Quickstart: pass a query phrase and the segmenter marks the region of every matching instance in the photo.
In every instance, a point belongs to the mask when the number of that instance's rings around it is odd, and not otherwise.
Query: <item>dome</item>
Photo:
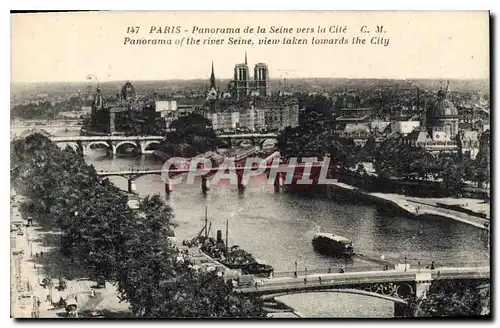
[[[428,109],[427,114],[427,119],[452,118],[456,118],[458,115],[458,110],[450,100],[446,99],[446,94],[441,90],[438,94],[438,98],[434,104]]]
[[[135,89],[132,84],[128,81],[127,81],[122,88],[121,93],[122,98],[125,100],[136,97],[135,96]]]

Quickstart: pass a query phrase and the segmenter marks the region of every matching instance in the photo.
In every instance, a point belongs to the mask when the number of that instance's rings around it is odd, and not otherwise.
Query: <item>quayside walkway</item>
[[[336,182],[334,186],[360,195],[367,199],[370,199],[378,203],[383,203],[395,206],[404,213],[413,217],[423,218],[426,216],[433,216],[450,219],[485,230],[489,230],[489,220],[487,219],[461,212],[432,205],[424,199],[417,200],[415,197],[408,197],[403,195],[373,192],[371,193],[341,182]]]

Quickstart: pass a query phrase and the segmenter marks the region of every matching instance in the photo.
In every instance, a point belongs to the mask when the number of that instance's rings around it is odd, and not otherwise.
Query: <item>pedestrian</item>
[[[75,295],[75,302],[78,303],[78,298],[76,294]]]
[[[40,252],[40,257],[43,258],[43,251]]]
[[[256,280],[254,284],[254,285],[256,289],[258,288],[258,284]]]
[[[328,269],[328,273],[331,273],[332,272],[330,266]]]
[[[435,262],[433,261],[432,260],[430,269],[433,270],[435,269]]]
[[[37,307],[39,308],[41,304],[41,303],[40,299],[37,299]]]
[[[307,279],[308,278],[304,277],[304,284],[307,284]]]
[[[294,278],[297,278],[298,276],[297,271],[294,271]]]
[[[319,282],[319,284],[322,284],[322,279],[320,275],[318,278]]]

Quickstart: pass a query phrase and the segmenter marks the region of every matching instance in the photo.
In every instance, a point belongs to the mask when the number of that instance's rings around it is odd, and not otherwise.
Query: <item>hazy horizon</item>
[[[373,80],[396,81],[453,81],[457,82],[462,81],[477,81],[490,82],[490,78],[448,78],[444,77],[438,78],[388,78],[366,77],[357,77],[353,78],[347,77],[288,77],[285,79],[290,80]],[[180,81],[209,81],[209,78],[193,78],[157,79],[143,79],[138,78],[134,79],[101,80],[98,81],[94,80],[74,80],[40,81],[11,81],[10,84],[50,84],[65,83],[86,84],[90,83],[94,84],[101,83],[117,83],[129,81],[132,82],[157,82]],[[216,77],[216,80],[231,81],[232,77]],[[283,81],[284,78],[270,78],[270,81]]]

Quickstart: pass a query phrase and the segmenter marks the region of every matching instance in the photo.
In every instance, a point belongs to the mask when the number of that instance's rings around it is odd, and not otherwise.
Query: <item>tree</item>
[[[257,317],[264,316],[261,301],[234,293],[231,285],[225,283],[223,279],[211,273],[196,272],[188,262],[183,260],[177,248],[169,241],[169,237],[174,235],[174,215],[172,209],[164,204],[158,194],[141,201],[138,211],[134,212],[127,205],[128,197],[107,179],[100,179],[92,166],[86,165],[80,156],[70,148],[62,150],[44,136],[38,134],[22,139],[13,141],[11,173],[15,186],[23,186],[27,196],[31,197],[37,212],[43,214],[35,218],[49,225],[58,226],[61,230],[61,248],[64,255],[85,266],[93,277],[100,277],[117,284],[122,299],[129,302],[134,313],[141,317]]]
[[[211,121],[199,114],[193,113],[179,118],[171,123],[170,128],[174,131],[167,133],[166,139],[158,147],[164,151],[174,156],[193,157],[201,153],[216,149],[217,141],[216,135],[212,127]]]
[[[485,315],[489,315],[490,311],[490,304],[489,287],[483,291],[478,290],[479,283],[471,281],[466,281],[454,280],[452,281],[440,280],[438,281],[433,281],[426,296],[412,301],[410,305],[411,310],[408,316],[429,317],[465,317]]]

